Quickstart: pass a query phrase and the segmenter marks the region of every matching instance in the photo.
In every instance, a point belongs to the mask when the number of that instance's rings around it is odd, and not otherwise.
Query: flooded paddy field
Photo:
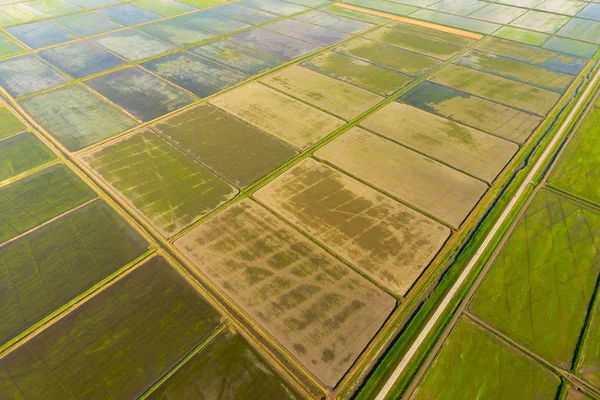
[[[600,45],[598,7],[586,1],[558,0],[492,3],[481,0],[345,0],[158,0],[16,0],[0,3],[0,296],[0,315],[6,323],[0,328],[0,398],[231,399],[347,399],[359,387],[387,345],[442,276],[450,257],[466,241],[551,118],[590,68]],[[496,262],[415,392],[413,398],[434,398],[442,386],[448,398],[520,393],[525,398],[556,398],[560,377],[514,346],[513,341],[598,387],[598,365],[597,310],[587,316],[588,304],[596,304],[597,255],[589,250],[596,244],[595,136],[596,108],[592,109],[562,155],[550,181],[552,188],[540,192],[513,232]],[[558,271],[557,264],[579,262]]]

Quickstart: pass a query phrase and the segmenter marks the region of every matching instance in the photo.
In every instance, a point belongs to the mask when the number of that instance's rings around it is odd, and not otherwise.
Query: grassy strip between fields
[[[494,223],[525,178],[529,170],[551,140],[553,135],[563,122],[576,103],[586,85],[587,80],[596,69],[597,61],[563,107],[557,110],[546,119],[546,127],[537,142],[533,143],[531,150],[524,153],[521,167],[516,170],[509,181],[499,193],[497,201],[483,218],[479,226],[474,229],[472,237],[459,251],[455,261],[439,280],[438,284],[427,299],[421,304],[383,356],[355,395],[355,399],[369,399],[373,398],[391,373],[401,357],[405,353],[437,307],[439,303],[477,250]],[[535,187],[535,185],[528,187],[524,195],[519,201],[515,210],[483,254],[470,276],[450,304],[449,308],[435,326],[433,333],[421,347],[406,370],[397,381],[391,394],[391,398],[398,398],[405,390],[443,331],[505,234],[513,223]],[[546,168],[542,168],[537,175],[534,184],[544,176],[555,157],[548,161]],[[571,123],[576,125],[581,115]]]

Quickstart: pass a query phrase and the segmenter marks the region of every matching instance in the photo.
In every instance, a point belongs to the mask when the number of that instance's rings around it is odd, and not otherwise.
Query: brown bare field
[[[344,174],[309,157],[298,164],[257,192],[255,196],[285,218],[317,239],[376,281],[398,295],[404,295],[410,288],[444,243],[451,232],[448,228]]]
[[[356,117],[382,101],[383,97],[341,81],[300,66],[296,65],[266,77],[260,80],[273,87],[308,103],[348,120]]]
[[[257,127],[301,149],[305,149],[344,124],[344,121],[258,83],[254,82],[217,97],[210,102],[215,105]]]
[[[465,174],[411,150],[359,128],[355,127],[315,153],[316,156],[334,164],[353,175],[415,206],[456,227],[460,225],[488,188],[486,184]]]
[[[411,106],[394,102],[373,114],[361,123],[362,126],[459,169],[491,183],[517,151],[519,147],[515,144],[474,129],[435,115]]]
[[[176,242],[176,246],[192,261],[194,265],[270,333],[311,372],[329,387],[334,387],[380,328],[395,306],[394,298],[345,265],[251,199],[244,199],[188,233]]]

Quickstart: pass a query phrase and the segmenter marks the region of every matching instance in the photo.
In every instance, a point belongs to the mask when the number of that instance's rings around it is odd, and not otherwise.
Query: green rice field
[[[600,51],[600,4],[585,0],[0,0],[0,300],[0,400],[159,399],[170,400],[375,399],[397,364],[407,367],[385,399],[600,399],[599,274],[598,241],[600,197],[596,176],[600,102],[590,105],[560,141],[542,178],[530,181],[517,207],[486,251],[477,254],[478,245],[569,113],[594,76]],[[405,365],[400,358],[439,304],[457,305],[456,314],[440,314],[441,322]],[[447,291],[474,253],[484,257],[458,291]],[[455,295],[450,303],[440,303],[446,292]]]

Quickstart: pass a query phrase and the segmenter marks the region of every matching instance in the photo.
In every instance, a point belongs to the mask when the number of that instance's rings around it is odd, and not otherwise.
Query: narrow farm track
[[[385,400],[395,384],[421,346],[456,296],[459,290],[495,237],[502,226],[516,209],[518,204],[530,185],[535,185],[534,179],[540,171],[551,158],[555,148],[560,142],[568,128],[575,119],[582,107],[586,107],[588,99],[600,77],[600,70],[596,70],[582,95],[548,145],[510,201],[463,271],[442,301],[409,349],[377,395],[376,400]]]

